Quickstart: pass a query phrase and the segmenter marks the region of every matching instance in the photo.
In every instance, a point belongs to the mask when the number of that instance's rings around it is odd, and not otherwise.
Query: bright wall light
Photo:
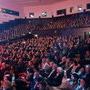
[[[46,17],[47,16],[47,12],[42,12],[42,17]]]
[[[33,18],[34,16],[35,15],[31,15],[29,16]]]
[[[78,7],[78,11],[82,11],[82,7]]]

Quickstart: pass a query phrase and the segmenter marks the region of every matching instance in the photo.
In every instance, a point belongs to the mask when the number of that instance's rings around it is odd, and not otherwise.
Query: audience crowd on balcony
[[[30,31],[34,32],[36,30],[42,31],[49,30],[58,30],[75,28],[79,28],[86,27],[90,26],[90,12],[83,12],[81,13],[74,14],[72,15],[68,15],[60,17],[45,18],[31,19],[26,19],[28,18],[23,19],[19,19],[6,24],[6,26],[3,25],[1,26],[0,27],[2,34],[0,34],[0,36],[1,40],[10,39],[17,37],[15,36],[20,36],[20,35],[29,33]],[[9,27],[9,29],[7,30],[5,29],[4,31],[5,26],[6,28]]]
[[[51,36],[48,36],[44,37],[35,37],[31,39],[30,38],[26,39],[22,39],[12,43],[7,43],[4,45],[0,45],[0,90],[59,90],[90,90],[90,37],[85,38],[79,37],[70,36],[66,37],[62,36],[57,36],[49,37]]]

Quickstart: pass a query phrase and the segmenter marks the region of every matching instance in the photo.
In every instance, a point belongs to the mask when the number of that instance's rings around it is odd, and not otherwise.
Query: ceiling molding
[[[44,5],[51,4],[63,1],[66,1],[64,0],[6,0],[9,2],[15,3],[22,6],[31,6],[40,5]]]

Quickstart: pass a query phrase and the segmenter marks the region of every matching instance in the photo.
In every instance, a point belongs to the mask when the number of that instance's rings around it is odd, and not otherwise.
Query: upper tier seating
[[[0,34],[1,32],[0,37],[0,39],[3,40],[15,38],[17,36],[21,36],[21,35],[29,33],[31,31],[40,30],[44,30],[42,31],[47,30],[56,30],[65,29],[74,28],[89,27],[90,25],[90,12],[88,11],[89,12],[84,12],[71,15],[68,15],[60,17],[44,18],[29,19],[25,18],[26,19],[21,19],[11,20],[10,22],[2,24],[0,24]]]

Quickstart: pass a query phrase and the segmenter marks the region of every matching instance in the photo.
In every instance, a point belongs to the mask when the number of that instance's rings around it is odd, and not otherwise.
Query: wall
[[[25,17],[29,17],[29,12],[34,12],[35,14],[35,18],[39,17],[40,15],[41,17],[41,13],[45,11],[48,13],[48,17],[51,17],[52,15],[56,16],[56,10],[62,9],[66,8],[67,10],[67,14],[71,14],[70,11],[70,7],[74,7],[72,14],[73,13],[77,13],[78,12],[78,8],[76,7],[80,6],[84,8],[83,9],[86,9],[86,3],[90,3],[90,0],[64,0],[66,1],[62,1],[58,3],[56,3],[49,5],[33,6],[30,6],[24,7],[24,13]],[[83,11],[84,10],[82,10],[82,11]]]
[[[56,16],[56,10],[67,8],[67,14],[70,14],[69,10],[71,6],[72,7],[73,5],[74,9],[72,13],[76,13],[77,11],[77,6],[82,6],[84,10],[86,8],[86,4],[84,3],[90,3],[90,0],[65,0],[58,3],[50,4],[51,5],[46,5],[32,6],[23,7],[19,5],[15,5],[17,4],[13,3],[13,0],[10,1],[12,2],[8,2],[8,0],[0,0],[0,8],[4,8],[11,9],[17,11],[21,12],[20,13],[20,17],[29,17],[29,12],[34,12],[35,14],[35,18],[37,18],[42,15],[40,14],[45,11],[48,13],[48,17],[51,17],[52,15]],[[19,18],[16,16],[9,15],[5,14],[2,14],[0,11],[0,22],[3,22],[4,20],[4,22],[15,18]]]
[[[4,8],[16,11],[19,11],[20,12],[20,16],[18,17],[19,16],[8,15],[10,14],[5,14],[0,12],[0,23],[9,21],[10,20],[14,20],[12,19],[23,17],[23,8],[18,5],[14,4],[16,3],[8,2],[8,0],[0,0],[0,8]]]

